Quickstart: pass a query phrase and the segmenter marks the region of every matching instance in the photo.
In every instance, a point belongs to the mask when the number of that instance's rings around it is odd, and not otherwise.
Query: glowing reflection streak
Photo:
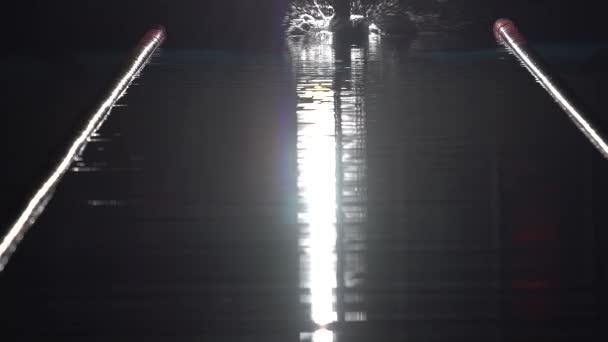
[[[312,340],[312,342],[333,342],[334,340],[334,333],[331,331],[324,329],[319,329],[313,333]]]
[[[165,32],[163,28],[159,27],[148,32],[137,47],[134,56],[101,104],[91,116],[89,120],[75,138],[50,174],[30,199],[27,205],[8,231],[0,244],[0,271],[4,269],[10,257],[29,228],[33,225],[52,195],[53,191],[74,160],[84,148],[89,138],[101,125],[111,110],[113,106],[125,93],[127,89],[134,79],[145,66],[153,54],[165,39]]]
[[[336,241],[337,237],[336,224],[336,147],[334,105],[334,93],[332,89],[332,80],[327,77],[333,73],[334,65],[332,44],[320,43],[299,47],[293,53],[300,58],[295,60],[297,71],[304,70],[304,75],[298,74],[298,108],[297,112],[298,130],[298,186],[300,209],[297,219],[302,226],[300,245],[302,258],[307,264],[308,273],[301,269],[302,287],[310,290],[310,318],[317,325],[324,326],[337,320],[335,305],[335,289],[337,284],[336,265]],[[314,341],[326,341],[328,331],[320,331],[313,336]]]
[[[338,163],[338,230],[338,289],[337,294],[338,322],[366,321],[367,316],[364,304],[364,295],[361,290],[365,283],[365,276],[367,272],[366,257],[367,187],[366,135],[366,112],[363,93],[365,69],[367,58],[367,48],[351,46],[344,50],[337,50],[337,54],[342,62],[338,64],[334,80],[334,88],[338,92],[335,99],[340,99],[335,109],[339,116],[337,123],[338,141],[337,157]]]

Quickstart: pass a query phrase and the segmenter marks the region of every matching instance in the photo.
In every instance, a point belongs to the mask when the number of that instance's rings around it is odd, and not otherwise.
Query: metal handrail
[[[123,96],[135,77],[137,77],[166,37],[166,33],[164,27],[158,26],[148,31],[139,42],[124,69],[95,110],[89,115],[87,120],[81,128],[77,131],[66,150],[61,155],[43,181],[27,202],[17,218],[10,227],[0,243],[0,272],[4,269],[9,259],[28,230],[44,210],[45,206],[51,198],[55,189],[73,162],[85,147],[91,135],[97,131],[110,112],[115,103]]]
[[[550,73],[540,57],[535,54],[533,50],[529,47],[526,40],[511,20],[502,18],[496,21],[494,25],[494,34],[498,42],[507,48],[528,70],[566,113],[576,126],[604,157],[608,159],[608,136],[599,123],[588,110],[585,110],[581,103],[573,96],[567,92],[565,87]]]

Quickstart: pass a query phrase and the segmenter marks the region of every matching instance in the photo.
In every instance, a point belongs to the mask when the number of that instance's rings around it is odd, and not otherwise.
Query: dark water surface
[[[282,53],[180,50],[164,50],[122,100],[63,181],[43,216],[30,232],[0,278],[1,333],[13,339],[47,335],[76,340],[251,341],[599,341],[605,336],[606,294],[605,171],[606,163],[527,73],[502,50],[451,51],[442,35],[426,35],[407,43],[375,37],[362,46],[332,45],[331,40],[291,41]],[[603,48],[598,45],[556,46],[543,46],[539,50],[592,108],[601,108],[606,70],[597,61]],[[88,56],[85,63],[109,69],[113,56]]]

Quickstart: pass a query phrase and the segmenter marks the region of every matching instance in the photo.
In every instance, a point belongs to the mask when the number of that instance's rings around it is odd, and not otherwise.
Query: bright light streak
[[[57,164],[42,184],[30,199],[27,205],[8,231],[0,244],[0,272],[4,269],[11,255],[26,232],[35,222],[44,209],[58,183],[69,168],[72,162],[83,150],[89,138],[101,125],[118,99],[123,96],[131,83],[147,63],[156,49],[160,46],[166,36],[163,28],[149,30],[137,48],[136,53],[121,76],[116,82],[109,93],[90,118],[84,127],[77,135]]]
[[[333,342],[334,340],[334,333],[331,331],[325,329],[321,329],[319,330],[318,330],[313,333],[312,342]]]
[[[571,99],[561,90],[559,85],[551,79],[550,75],[530,56],[526,47],[513,37],[504,26],[499,30],[502,34],[501,39],[503,43],[522,63],[536,79],[549,93],[562,108],[579,129],[606,159],[608,156],[608,142],[593,125],[588,119],[585,113],[581,112],[575,105]]]
[[[297,113],[298,129],[298,188],[300,207],[297,219],[302,226],[300,245],[302,260],[308,265],[302,271],[302,287],[310,290],[310,302],[311,320],[321,327],[337,320],[335,305],[335,289],[337,285],[336,228],[336,147],[334,105],[334,92],[332,88],[332,79],[324,79],[333,73],[334,67],[333,49],[330,44],[319,43],[299,48],[297,52],[300,58],[295,60],[298,69],[306,69],[305,75],[298,75],[297,91],[299,100]],[[327,341],[327,332],[318,332],[319,341]]]

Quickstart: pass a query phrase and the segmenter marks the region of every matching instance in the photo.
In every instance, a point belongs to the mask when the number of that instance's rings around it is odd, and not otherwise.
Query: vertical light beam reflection
[[[335,321],[337,317],[335,306],[336,264],[336,148],[334,106],[334,93],[332,89],[332,77],[334,62],[332,47],[330,43],[308,44],[300,44],[293,42],[292,47],[297,84],[298,106],[297,111],[298,135],[297,139],[299,208],[298,221],[301,228],[300,249],[301,261],[300,276],[301,282],[300,286],[310,306],[310,318],[316,325],[323,326]]]
[[[338,216],[339,245],[338,249],[339,277],[339,318],[346,322],[363,321],[367,320],[363,297],[361,290],[365,285],[365,276],[367,272],[366,257],[367,193],[367,150],[366,146],[367,122],[363,90],[364,86],[365,66],[367,58],[367,49],[362,47],[350,47],[345,58],[347,62],[348,72],[344,73],[342,81],[337,73],[335,89],[339,89],[339,96],[341,104],[339,126],[339,162],[338,187],[339,191],[338,202]]]
[[[335,337],[331,331],[325,330],[334,322],[350,322],[367,320],[361,290],[366,272],[365,253],[366,249],[364,229],[367,219],[366,117],[363,94],[364,72],[367,56],[367,48],[344,46],[336,47],[329,39],[316,39],[311,41],[302,42],[290,41],[297,87],[298,103],[297,112],[298,138],[297,143],[300,240],[300,271],[302,303],[310,309],[310,319],[319,329],[311,335],[313,341],[333,341]]]
[[[334,340],[334,333],[331,331],[324,329],[319,329],[313,333],[312,340],[312,342],[333,342]]]

